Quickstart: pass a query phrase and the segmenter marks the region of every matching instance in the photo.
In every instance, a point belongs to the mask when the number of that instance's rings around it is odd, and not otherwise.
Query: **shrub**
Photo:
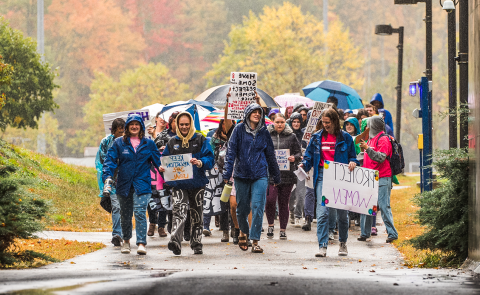
[[[451,149],[449,150],[441,150],[434,153],[435,160],[433,164],[437,171],[438,176],[442,181],[440,187],[430,192],[424,192],[415,196],[414,201],[420,208],[417,212],[417,216],[420,224],[426,226],[424,233],[410,240],[413,246],[418,249],[439,250],[447,254],[451,261],[456,263],[461,262],[468,257],[468,190],[469,168],[467,153],[463,150],[459,149]]]

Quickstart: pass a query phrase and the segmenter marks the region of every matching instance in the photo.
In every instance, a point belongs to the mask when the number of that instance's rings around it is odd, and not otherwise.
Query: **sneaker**
[[[306,231],[310,231],[311,229],[311,222],[309,217],[306,217],[305,220],[305,222],[303,226],[302,227],[303,230]]]
[[[280,239],[286,240],[287,238],[286,232],[284,231],[280,231]]]
[[[347,256],[348,254],[348,252],[347,247],[345,242],[341,242],[340,245],[338,255],[341,256]]]
[[[207,236],[211,236],[211,231],[207,229],[204,229],[203,231],[203,235],[207,237]]]
[[[188,232],[184,232],[184,241],[190,241],[190,233]]]
[[[317,219],[313,219],[312,222],[313,223],[317,223]]]
[[[158,233],[160,237],[167,237],[167,233],[165,232],[165,228],[161,227],[158,228]]]
[[[274,236],[274,226],[270,226],[268,227],[267,238],[272,239]]]
[[[329,236],[328,234],[329,238],[329,240],[334,240],[334,233],[333,232],[329,232]]]
[[[301,228],[301,219],[299,218],[295,218],[295,222],[294,227],[297,228]]]
[[[386,243],[391,243],[399,238],[387,238]]]
[[[373,236],[377,236],[377,231],[376,227],[372,227],[371,234]]]
[[[223,232],[223,236],[221,240],[221,242],[229,242],[229,232],[228,230],[224,230]]]
[[[360,220],[359,219],[355,219],[354,222],[355,226],[360,226]]]
[[[173,252],[174,255],[180,255],[181,253],[181,247],[176,243],[172,241],[169,241],[168,245],[168,249]]]
[[[146,255],[147,253],[146,249],[144,245],[139,245],[137,250],[137,254],[142,255]]]
[[[122,242],[122,238],[118,235],[114,235],[116,236],[113,236],[111,242],[114,246],[118,247],[121,246]]]
[[[152,223],[149,224],[149,230],[148,228],[147,235],[149,236],[153,236],[155,232],[156,226],[156,224]]]
[[[295,220],[294,213],[292,212],[290,212],[290,222],[291,224],[295,224]]]
[[[195,249],[194,251],[194,255],[199,255],[203,254],[203,250],[201,249]]]
[[[361,236],[360,237],[356,239],[359,241],[366,241],[367,239],[367,237]]]
[[[327,249],[326,247],[324,247],[322,248],[319,249],[319,252],[316,253],[315,256],[316,257],[326,257]]]
[[[131,250],[130,246],[130,242],[125,242],[124,240],[124,242],[121,249],[121,253],[124,254],[130,254]]]

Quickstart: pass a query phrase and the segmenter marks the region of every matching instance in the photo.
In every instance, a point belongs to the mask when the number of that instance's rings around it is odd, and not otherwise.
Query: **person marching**
[[[275,150],[284,149],[288,149],[290,155],[288,158],[289,166],[289,170],[284,171],[280,171],[281,179],[281,184],[275,186],[274,184],[273,178],[270,179],[265,210],[269,226],[268,227],[267,238],[274,238],[274,222],[276,210],[276,205],[278,200],[280,227],[280,239],[287,239],[286,229],[289,217],[289,201],[293,186],[297,182],[297,178],[293,172],[296,168],[295,162],[298,163],[301,159],[301,149],[300,144],[290,126],[286,125],[286,120],[284,115],[279,113],[275,116],[274,125],[269,125],[267,128],[272,138]],[[291,120],[293,115],[292,113]]]
[[[324,112],[321,118],[323,129],[314,133],[306,149],[301,167],[307,172],[314,168],[314,183],[317,202],[316,214],[317,220],[317,235],[320,251],[314,256],[319,257],[326,257],[328,242],[329,238],[328,235],[329,227],[328,223],[329,217],[329,208],[323,205],[318,200],[322,197],[323,177],[323,168],[325,160],[333,161],[350,165],[348,170],[353,171],[356,166],[359,162],[356,158],[354,143],[352,138],[347,132],[340,130],[340,121],[337,113],[332,107]],[[349,255],[346,244],[348,236],[348,211],[337,209],[339,224],[339,237],[340,245],[338,255],[343,256]]]
[[[108,150],[113,144],[115,139],[119,137],[123,136],[124,132],[125,121],[121,118],[116,118],[112,123],[111,134],[104,138],[102,140],[96,155],[95,164],[97,172],[97,179],[99,186],[100,192],[99,196],[103,198],[103,193],[104,185],[102,177],[103,175],[103,164],[106,158]],[[111,243],[115,246],[121,246],[122,241],[122,232],[120,220],[120,205],[116,194],[114,188],[112,188],[112,192],[110,195],[110,199],[112,210],[112,238]]]
[[[113,144],[108,150],[106,159],[103,165],[103,178],[105,185],[104,193],[109,194],[115,171],[118,166],[118,172],[116,190],[120,204],[121,220],[121,224],[124,241],[121,252],[125,254],[129,254],[131,250],[130,245],[130,239],[132,236],[132,215],[135,214],[136,243],[138,247],[137,254],[144,255],[147,253],[146,248],[147,225],[146,214],[147,206],[152,194],[150,168],[152,164],[157,170],[160,165],[160,155],[153,140],[145,137],[145,126],[141,117],[136,114],[128,116],[125,127],[125,132],[124,136],[116,139]]]
[[[385,133],[385,124],[382,117],[378,116],[374,116],[369,119],[367,123],[369,130],[369,139],[366,144],[363,140],[360,144],[361,148],[365,149],[363,164],[364,168],[379,170],[379,182],[378,203],[388,235],[386,242],[390,243],[399,238],[394,225],[393,217],[390,205],[390,198],[392,183],[392,174],[389,159],[392,154],[392,146],[388,137]],[[372,228],[376,224],[372,224],[373,216],[362,214],[360,222],[361,226],[361,235],[357,240],[364,241],[370,237]]]
[[[260,238],[265,207],[267,186],[269,173],[273,180],[275,185],[280,184],[280,174],[279,167],[277,163],[272,139],[266,127],[265,120],[265,116],[262,107],[256,103],[252,103],[245,108],[244,113],[244,122],[238,124],[235,128],[229,141],[223,177],[226,183],[234,173],[234,183],[236,190],[236,200],[238,204],[237,211],[237,217],[240,229],[239,246],[243,251],[248,251],[247,235],[253,240],[252,253],[263,253],[263,249],[258,244]],[[252,211],[252,218],[251,227],[247,220],[250,211]]]
[[[293,223],[295,227],[300,228],[301,226],[301,220],[303,216],[306,192],[305,181],[301,181],[297,179],[296,184],[296,188],[291,192],[289,204],[290,216],[291,223]],[[307,121],[307,118],[302,115],[301,113],[295,112],[290,116],[289,124],[293,131],[300,145],[301,145],[304,132],[303,130],[305,125],[303,121]],[[300,109],[304,109],[301,106]]]
[[[205,171],[212,169],[214,164],[214,156],[205,137],[201,134],[195,132],[194,122],[190,113],[186,112],[182,112],[176,117],[175,122],[177,127],[176,131],[177,135],[169,140],[163,152],[162,157],[171,155],[192,154],[192,158],[190,161],[193,167],[193,179],[173,181],[168,181],[164,184],[172,188],[173,210],[172,232],[168,247],[175,255],[180,255],[185,223],[187,219],[187,208],[189,207],[191,229],[190,230],[190,248],[194,250],[194,254],[203,254],[201,239],[202,239],[203,219],[203,199],[205,186],[208,182]],[[161,165],[160,172],[164,172],[165,168]]]

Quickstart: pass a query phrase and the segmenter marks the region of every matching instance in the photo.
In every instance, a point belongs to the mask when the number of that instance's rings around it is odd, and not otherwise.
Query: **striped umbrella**
[[[200,121],[203,122],[214,123],[219,124],[220,122],[220,120],[224,119],[224,112],[223,110],[217,111],[217,110],[212,112],[203,119]],[[269,118],[265,116],[265,121],[267,125],[270,125],[274,123],[269,119]]]

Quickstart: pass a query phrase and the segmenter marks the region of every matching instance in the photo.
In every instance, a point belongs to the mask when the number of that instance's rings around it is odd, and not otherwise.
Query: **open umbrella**
[[[306,97],[307,97],[315,101],[326,102],[329,96],[333,96],[338,99],[338,103],[337,108],[342,109],[359,109],[364,107],[358,94],[354,89],[339,82],[327,80],[316,82],[310,84],[306,86],[302,89]]]
[[[159,115],[167,121],[171,114],[177,111],[181,112],[185,111],[189,112],[192,116],[194,120],[195,129],[198,131],[203,130],[210,129],[209,124],[201,124],[200,121],[213,111],[217,109],[210,103],[203,101],[196,101],[192,99],[188,101],[178,101],[164,106]]]
[[[292,107],[297,103],[302,103],[308,107],[312,107],[315,103],[312,99],[302,96],[290,94],[286,94],[275,97],[274,99],[281,108],[284,108],[292,106]]]
[[[210,103],[217,107],[225,107],[226,101],[227,100],[226,96],[228,93],[231,84],[229,84],[213,87],[205,91],[194,99],[197,101],[205,101]],[[272,97],[262,90],[257,88],[257,92],[261,98],[260,103],[262,107],[279,108],[279,105],[274,101]]]
[[[202,124],[204,122],[215,124],[217,124],[217,126],[220,122],[220,120],[224,119],[224,111],[222,110],[217,110],[212,112],[203,119],[201,120]],[[265,121],[267,125],[269,125],[273,124],[273,123],[266,115],[265,117]]]

